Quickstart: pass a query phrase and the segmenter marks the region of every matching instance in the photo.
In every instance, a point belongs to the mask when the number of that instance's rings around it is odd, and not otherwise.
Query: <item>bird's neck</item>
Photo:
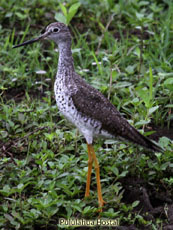
[[[71,49],[71,41],[67,41],[69,42],[63,42],[59,44],[58,43],[59,53],[58,70],[58,74],[60,74],[66,72],[67,70],[74,71],[74,65]]]

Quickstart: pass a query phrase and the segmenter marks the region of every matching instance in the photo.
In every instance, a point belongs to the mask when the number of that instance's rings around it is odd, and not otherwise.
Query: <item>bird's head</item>
[[[34,42],[39,41],[45,39],[53,40],[56,44],[58,44],[66,42],[71,41],[71,37],[70,32],[68,28],[65,24],[59,22],[55,22],[50,24],[41,32],[41,33],[38,37],[25,42],[14,46],[13,48],[15,48],[23,46],[34,43]]]

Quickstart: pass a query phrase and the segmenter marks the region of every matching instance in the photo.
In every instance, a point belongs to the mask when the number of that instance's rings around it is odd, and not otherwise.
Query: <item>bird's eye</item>
[[[57,27],[53,29],[54,34],[55,33],[59,32],[59,27],[58,29]]]

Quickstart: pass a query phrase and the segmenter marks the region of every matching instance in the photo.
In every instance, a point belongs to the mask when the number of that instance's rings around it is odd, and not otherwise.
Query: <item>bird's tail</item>
[[[127,139],[130,141],[131,141],[146,148],[151,150],[155,152],[162,152],[163,154],[164,150],[161,147],[156,144],[151,140],[148,138],[144,136],[135,129],[134,127],[130,126],[130,129],[132,129],[131,132],[127,132],[132,135],[128,135]]]

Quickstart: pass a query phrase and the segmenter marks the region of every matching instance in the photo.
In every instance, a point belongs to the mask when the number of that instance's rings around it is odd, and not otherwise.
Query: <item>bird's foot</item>
[[[101,199],[98,201],[99,205],[98,212],[102,212],[103,210],[102,209],[105,203],[106,205],[106,202],[102,199]]]
[[[89,192],[85,192],[85,194],[84,198],[88,198],[90,196]]]

